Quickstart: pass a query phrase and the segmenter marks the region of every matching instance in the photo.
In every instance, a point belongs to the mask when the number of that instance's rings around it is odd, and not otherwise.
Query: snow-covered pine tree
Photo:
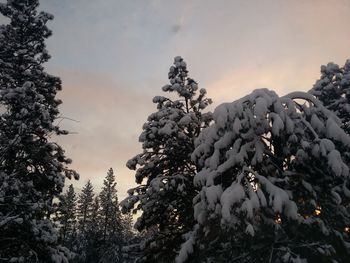
[[[349,204],[350,193],[349,186],[349,169],[342,158],[350,146],[350,138],[340,127],[341,121],[309,93],[295,92],[280,98],[274,91],[262,89],[232,103],[226,103],[217,107],[213,115],[215,122],[200,134],[192,158],[203,169],[195,175],[194,182],[201,190],[194,200],[194,213],[197,224],[187,236],[187,240],[182,246],[176,262],[202,262],[203,257],[212,262],[347,262],[350,255],[349,231],[350,227]]]
[[[45,47],[45,39],[52,34],[45,24],[54,17],[46,12],[37,13],[38,0],[8,0],[0,4],[0,13],[9,19],[9,23],[0,26],[0,103],[1,107],[0,126],[0,259],[5,260],[28,262],[63,262],[66,258],[67,250],[57,245],[57,232],[49,218],[52,212],[52,202],[62,191],[64,185],[65,177],[77,177],[76,173],[66,167],[71,161],[65,157],[63,149],[57,144],[49,140],[53,134],[67,134],[54,123],[59,114],[58,105],[62,102],[56,98],[56,94],[61,88],[60,79],[45,72],[43,65],[50,57]]]
[[[193,184],[193,178],[196,172],[196,167],[190,157],[194,147],[194,141],[202,129],[208,126],[211,120],[211,113],[203,113],[204,109],[211,103],[211,99],[206,98],[206,89],[198,89],[198,85],[193,79],[189,78],[186,63],[181,57],[175,57],[174,64],[171,68],[168,75],[170,82],[161,89],[165,92],[176,93],[177,97],[173,100],[167,97],[159,96],[154,97],[153,101],[157,106],[158,110],[150,115],[143,127],[143,131],[138,139],[142,143],[143,151],[127,162],[128,169],[136,170],[136,182],[140,185],[128,191],[129,195],[122,203],[123,211],[141,211],[142,215],[138,219],[135,227],[140,231],[155,227],[157,230],[154,236],[146,240],[142,245],[143,255],[139,260],[159,262],[166,262],[175,257],[176,252],[182,240],[182,234],[192,228],[194,222],[193,217],[192,199],[197,194]]]
[[[112,167],[108,171],[104,181],[102,189],[99,195],[100,203],[100,222],[102,233],[102,244],[100,248],[100,258],[99,262],[105,263],[112,262],[123,262],[121,249],[123,245],[122,224],[123,224],[122,219],[121,213],[119,209],[119,204],[118,200],[117,195],[116,183],[114,173]]]
[[[59,222],[60,228],[59,232],[60,232],[60,242],[71,250],[72,250],[76,236],[77,226],[77,198],[74,189],[73,185],[71,184],[65,193],[59,196],[59,201],[57,209],[57,215],[55,219]]]
[[[328,109],[332,111],[341,119],[343,124],[342,126],[346,133],[350,135],[350,59],[348,59],[343,67],[339,67],[338,65],[333,63],[329,63],[321,66],[321,76],[319,80],[317,80],[313,88],[309,92],[321,101]]]

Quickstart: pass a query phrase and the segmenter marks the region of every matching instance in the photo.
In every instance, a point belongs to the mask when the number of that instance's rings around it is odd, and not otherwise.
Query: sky
[[[141,144],[137,141],[148,115],[157,110],[151,99],[157,95],[162,95],[161,87],[168,83],[167,74],[175,56],[181,55],[187,63],[190,74],[199,84],[200,88],[205,88],[214,102],[211,110],[221,103],[234,101],[258,88],[274,89],[280,96],[292,91],[308,91],[319,77],[320,66],[331,61],[342,66],[350,55],[350,0],[292,0],[274,1],[232,0],[222,1],[188,0],[184,1],[164,0],[41,0],[40,9],[53,14],[55,19],[48,23],[54,34],[47,41],[47,48],[52,57],[46,65],[47,72],[61,77],[64,89],[58,96],[64,101],[60,108],[63,116],[68,118],[61,122],[61,127],[70,130],[72,134],[58,138],[58,142],[65,148],[67,156],[73,159],[72,167],[80,173],[80,180],[72,183],[79,189],[90,179],[98,191],[109,167],[115,170],[120,200],[125,197],[127,189],[134,186],[134,171],[129,171],[125,165],[128,159],[141,152]]]

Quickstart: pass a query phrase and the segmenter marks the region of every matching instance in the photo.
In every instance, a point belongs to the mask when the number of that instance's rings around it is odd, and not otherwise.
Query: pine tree
[[[123,245],[122,226],[122,219],[121,214],[119,210],[119,205],[117,195],[116,183],[114,173],[112,168],[110,168],[107,173],[107,175],[104,180],[102,189],[99,195],[100,203],[100,215],[102,234],[102,242],[100,258],[100,262],[122,262],[122,256],[121,249]]]
[[[93,187],[90,180],[88,180],[88,181],[83,188],[80,194],[79,195],[77,211],[79,220],[79,230],[82,234],[85,233],[86,229],[86,225],[89,224],[92,219],[93,206],[94,198],[94,192]]]
[[[200,89],[198,95],[198,85],[193,79],[189,78],[186,63],[181,57],[175,57],[174,64],[170,69],[168,77],[171,83],[162,88],[164,92],[176,93],[177,99],[173,100],[169,98],[161,96],[154,97],[153,101],[157,106],[157,111],[150,115],[139,138],[142,143],[143,152],[128,161],[127,165],[129,169],[136,170],[136,182],[140,185],[128,191],[129,195],[122,203],[124,211],[142,211],[142,215],[138,219],[135,226],[139,231],[154,227],[158,230],[155,235],[147,240],[142,245],[144,253],[140,261],[144,260],[160,262],[167,261],[171,258],[175,258],[175,254],[182,239],[182,234],[188,231],[193,225],[192,200],[196,193],[193,183],[193,177],[196,172],[196,167],[190,157],[194,147],[194,142],[200,131],[208,125],[211,120],[211,113],[203,113],[203,111],[212,101],[206,97],[206,89]]]
[[[116,185],[114,173],[112,168],[110,168],[107,173],[107,175],[103,183],[103,187],[99,195],[100,203],[100,214],[102,219],[103,239],[105,242],[109,235],[116,231],[116,226],[114,221],[119,209],[118,208],[118,202]]]
[[[339,67],[337,64],[331,63],[321,66],[321,75],[320,79],[316,82],[314,86],[309,92],[322,102],[328,109],[332,111],[341,119],[343,124],[342,126],[347,133],[350,134],[350,59],[348,59],[343,67]]]
[[[9,19],[9,24],[0,25],[0,102],[1,107],[0,126],[0,260],[5,260],[28,262],[60,262],[67,259],[68,251],[57,245],[57,232],[49,218],[52,211],[52,200],[61,193],[64,186],[65,177],[77,177],[76,173],[66,167],[72,161],[65,157],[63,149],[57,144],[49,140],[54,133],[58,135],[67,133],[54,124],[59,115],[58,105],[62,102],[56,98],[56,94],[61,88],[60,79],[45,72],[43,65],[50,57],[45,47],[44,40],[51,35],[51,31],[47,28],[46,23],[53,18],[50,14],[43,12],[37,13],[38,0],[9,0],[4,3],[0,3],[0,13]]]
[[[133,239],[134,235],[132,230],[133,228],[133,220],[132,215],[131,213],[127,213],[129,214],[122,215],[122,227],[123,237],[126,242],[127,243],[128,243]]]
[[[85,227],[86,231],[85,237],[83,237],[86,244],[85,249],[82,251],[81,262],[88,263],[92,263],[99,262],[100,255],[99,254],[100,247],[102,243],[101,240],[102,231],[101,230],[100,205],[99,196],[95,196],[92,207],[91,215],[91,219],[87,223]]]
[[[183,244],[176,262],[201,262],[204,257],[211,262],[347,262],[350,254],[349,247],[349,229],[350,223],[349,208],[350,194],[348,178],[349,170],[344,158],[350,147],[350,139],[340,127],[341,121],[309,93],[296,92],[280,98],[274,91],[262,89],[234,102],[222,104],[214,110],[214,123],[202,132],[192,156],[201,170],[194,178],[194,182],[201,189],[194,201],[194,213],[197,224],[187,236],[187,241]]]
[[[56,220],[58,220],[60,225],[60,237],[62,244],[63,244],[70,249],[73,247],[76,235],[77,219],[76,221],[77,200],[76,193],[75,193],[73,185],[71,184],[65,194],[64,194],[59,197],[59,201]]]
[[[90,237],[89,228],[93,219],[92,216],[93,210],[94,194],[93,187],[89,179],[78,196],[76,214],[77,222],[76,233],[75,248],[74,252],[79,255],[76,259],[76,261],[83,262],[87,262],[86,259],[88,252],[90,248],[89,246],[91,235]]]
[[[100,203],[99,196],[95,196],[93,203],[92,209],[91,220],[91,224],[88,225],[88,229],[90,232],[93,228],[96,232],[100,232],[100,224],[99,226],[100,218],[100,213],[99,215],[100,207]]]

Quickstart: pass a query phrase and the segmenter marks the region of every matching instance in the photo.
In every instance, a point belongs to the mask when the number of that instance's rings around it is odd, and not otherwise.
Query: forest
[[[81,175],[70,167],[72,160],[66,156],[63,148],[55,141],[58,136],[66,136],[70,132],[61,128],[58,92],[64,87],[59,77],[46,73],[44,65],[50,58],[45,42],[52,34],[47,25],[54,15],[38,11],[39,0],[8,0],[0,4],[0,13],[10,21],[0,27],[0,262],[106,263],[123,262],[184,262],[301,263],[347,263],[350,257],[350,59],[342,66],[332,63],[321,66],[320,76],[308,92],[296,91],[280,96],[270,89],[257,89],[242,98],[230,98],[228,103],[218,104],[212,113],[206,108],[214,102],[191,76],[183,57],[176,56],[169,70],[168,83],[161,87],[161,94],[153,98],[154,112],[149,115],[140,131],[139,141],[143,150],[127,162],[126,166],[133,171],[137,186],[128,190],[128,197],[119,201],[117,189],[118,175],[112,168],[107,167],[102,189],[98,192],[89,180],[80,192],[72,185]]]

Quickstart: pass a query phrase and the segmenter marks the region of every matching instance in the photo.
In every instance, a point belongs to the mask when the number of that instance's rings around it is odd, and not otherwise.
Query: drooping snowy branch
[[[202,188],[194,200],[195,218],[199,224],[199,230],[193,231],[188,240],[196,239],[197,253],[203,253],[207,256],[216,249],[229,249],[234,258],[244,252],[237,248],[254,243],[259,254],[259,235],[264,235],[266,244],[279,249],[271,251],[273,257],[286,256],[292,244],[319,240],[318,250],[323,252],[311,252],[306,249],[290,251],[302,258],[310,258],[328,255],[330,257],[345,249],[348,236],[346,231],[349,221],[349,216],[346,211],[349,201],[346,190],[341,186],[348,185],[349,170],[345,158],[349,151],[350,139],[340,127],[339,119],[310,94],[299,92],[280,97],[273,91],[262,89],[232,103],[226,103],[218,106],[214,112],[214,123],[199,135],[192,158],[202,169],[194,177],[195,186]],[[329,240],[330,235],[343,245],[338,247]],[[183,246],[180,252],[180,258],[184,258],[187,246]],[[276,244],[276,239],[285,240],[283,244]],[[209,239],[215,231],[221,233]],[[252,262],[248,254],[245,261]],[[325,212],[315,213],[318,208]]]

